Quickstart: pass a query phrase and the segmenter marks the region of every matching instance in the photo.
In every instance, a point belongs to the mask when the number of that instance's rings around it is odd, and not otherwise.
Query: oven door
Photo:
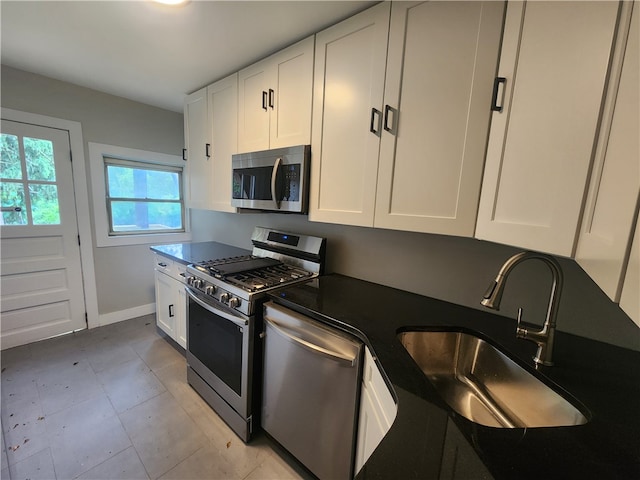
[[[254,323],[251,318],[236,313],[228,308],[214,304],[215,300],[211,300],[193,289],[185,287],[188,299],[187,322],[187,363],[202,379],[240,415],[247,419],[251,414],[249,404],[251,396],[251,381],[253,358],[253,335]]]

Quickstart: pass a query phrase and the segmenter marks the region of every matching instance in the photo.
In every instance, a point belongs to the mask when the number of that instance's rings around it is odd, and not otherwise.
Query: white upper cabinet
[[[493,113],[476,232],[477,238],[568,256],[573,253],[599,118],[619,6],[618,2],[546,2],[508,2],[502,51],[498,76],[505,80],[498,90],[497,106],[503,107]]]
[[[389,2],[384,2],[325,30],[316,35],[316,55],[313,103],[313,126],[309,220],[366,226],[373,226],[379,147],[380,119],[383,96],[390,6]]]
[[[189,95],[185,98],[184,117],[186,149],[187,201],[189,208],[233,212],[237,210],[231,206],[231,156],[237,152],[237,73]]]
[[[497,64],[505,2],[471,2],[390,2],[385,2],[322,32],[317,35],[312,153],[310,220],[425,232],[472,236],[474,231],[490,114],[492,88]]]
[[[183,157],[186,161],[186,198],[188,206],[194,208],[203,208],[208,201],[209,190],[205,186],[205,171],[208,167],[207,151],[210,146],[209,134],[207,127],[207,95],[205,87],[185,97],[184,104],[184,128],[185,150]]]
[[[640,130],[640,39],[639,35],[640,13],[636,3],[628,36],[626,29],[629,23],[631,3],[626,1],[612,62],[612,74],[609,82],[592,175],[575,259],[613,301],[619,301],[631,242],[635,227],[634,219],[637,213],[640,190],[640,144],[638,138]],[[635,293],[636,303],[640,293],[640,288],[636,287]]]
[[[467,236],[474,234],[490,118],[491,96],[498,59],[504,14],[504,2],[393,2],[388,52],[374,226],[378,227]]]
[[[207,87],[208,111],[208,127],[211,134],[211,142],[210,155],[208,159],[209,169],[207,178],[209,179],[209,201],[205,209],[229,212],[236,212],[236,208],[231,205],[232,165],[232,155],[237,153],[237,124],[238,74],[236,73]]]
[[[313,73],[314,37],[312,36],[240,71],[238,79],[238,145],[240,153],[263,150],[310,143]]]

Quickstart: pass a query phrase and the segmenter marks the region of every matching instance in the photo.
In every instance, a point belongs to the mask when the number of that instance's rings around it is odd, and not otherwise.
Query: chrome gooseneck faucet
[[[550,299],[544,324],[540,331],[532,331],[521,326],[522,308],[518,310],[516,337],[535,342],[538,346],[537,352],[533,359],[537,367],[541,365],[549,366],[553,365],[552,356],[558,306],[563,284],[563,275],[560,265],[553,257],[535,252],[521,252],[508,259],[501,268],[494,282],[490,286],[483,298],[481,304],[491,309],[498,310],[509,273],[524,260],[535,259],[543,261],[551,271],[553,281],[551,291]]]

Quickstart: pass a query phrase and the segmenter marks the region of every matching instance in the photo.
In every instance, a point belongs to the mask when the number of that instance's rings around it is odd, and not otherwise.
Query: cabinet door
[[[406,230],[472,236],[474,232],[490,117],[491,96],[500,47],[505,2],[470,2],[393,2],[385,90],[384,130],[382,134],[375,220],[375,226]]]
[[[193,208],[207,208],[210,203],[210,194],[211,190],[208,185],[211,177],[210,149],[210,143],[207,125],[207,89],[204,88],[187,96],[184,102],[184,129],[187,164],[186,162],[187,188],[186,196],[188,207]]]
[[[479,238],[562,255],[572,256],[598,121],[618,10],[618,2],[532,2],[508,2],[499,76],[505,78],[504,97],[496,99],[502,110],[493,113],[476,233]]]
[[[315,55],[310,198],[310,220],[355,225],[372,226],[374,216],[382,106],[390,5],[387,1],[316,34],[316,51]]]
[[[175,340],[180,346],[186,349],[187,347],[187,342],[186,338],[187,334],[186,321],[186,311],[187,305],[186,292],[183,284],[176,282],[174,288],[176,288],[175,295],[176,306],[174,311],[175,317]]]
[[[242,153],[269,149],[269,114],[268,107],[269,101],[268,97],[269,83],[269,63],[268,59],[245,68],[238,73],[238,152]]]
[[[156,312],[157,326],[173,339],[176,337],[176,318],[175,285],[176,281],[167,275],[156,270],[155,275]]]
[[[206,208],[213,210],[229,212],[237,211],[231,204],[232,164],[232,155],[237,153],[237,127],[238,75],[234,74],[207,87],[208,107],[208,123],[211,133],[211,145],[209,162],[211,171],[209,177],[209,186],[211,202]]]
[[[359,420],[357,434],[356,467],[356,473],[359,471],[389,430],[397,413],[397,406],[389,389],[368,348],[365,348],[363,367],[363,377],[360,404]]]
[[[634,222],[640,189],[640,144],[638,140],[640,129],[640,70],[639,66],[640,52],[640,13],[636,5],[627,39],[621,27],[621,42],[616,47],[613,66],[614,74],[609,82],[608,97],[591,179],[591,183],[576,254],[576,260],[612,300],[619,302],[627,254],[634,227]],[[624,6],[631,6],[630,2]]]
[[[270,116],[270,140],[269,149],[300,145],[308,145],[311,141],[311,118],[313,82],[314,37],[313,36],[298,43],[271,57],[272,74],[268,94],[268,100]]]

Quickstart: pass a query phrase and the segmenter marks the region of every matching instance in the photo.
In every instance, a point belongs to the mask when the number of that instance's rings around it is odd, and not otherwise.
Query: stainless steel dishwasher
[[[331,328],[273,302],[264,304],[264,360],[262,428],[320,479],[348,479],[353,477],[357,415],[363,344],[347,334]]]

